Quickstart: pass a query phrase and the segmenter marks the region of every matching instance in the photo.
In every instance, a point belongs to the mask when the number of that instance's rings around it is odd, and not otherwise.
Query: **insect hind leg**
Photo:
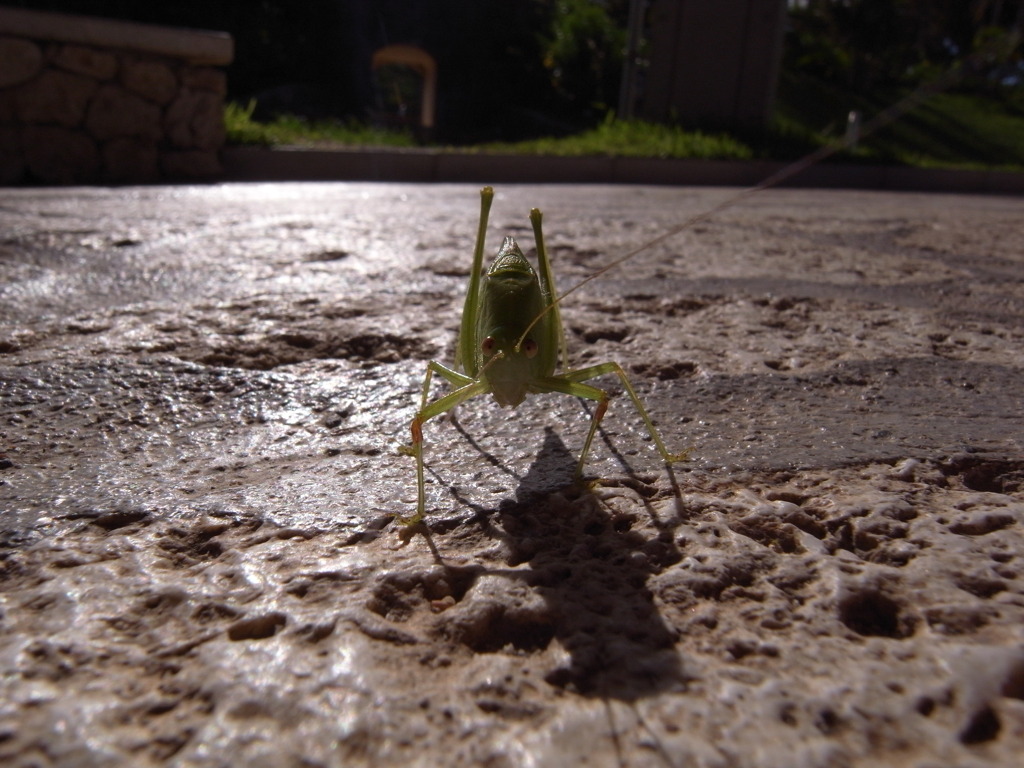
[[[667,449],[658,431],[623,369],[616,362],[608,362],[580,369],[565,372],[557,376],[547,377],[538,382],[537,392],[558,392],[595,401],[597,405],[576,469],[576,478],[581,477],[594,437],[607,410],[611,397],[605,390],[583,383],[599,376],[613,374],[618,377],[641,417],[662,458],[669,464],[685,460],[688,456],[688,451],[673,453]]]

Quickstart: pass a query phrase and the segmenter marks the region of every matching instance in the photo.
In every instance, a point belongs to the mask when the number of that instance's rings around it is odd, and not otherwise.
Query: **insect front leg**
[[[476,331],[477,314],[480,300],[480,285],[484,269],[483,263],[486,231],[490,208],[495,194],[490,186],[485,186],[480,190],[481,204],[478,230],[475,244],[473,263],[462,315],[457,346],[456,365],[461,367],[468,375],[475,376],[477,372],[476,358],[478,346]]]
[[[625,372],[617,362],[607,362],[585,368],[566,372],[556,376],[544,378],[538,382],[538,391],[549,391],[558,392],[595,401],[597,405],[576,469],[576,478],[581,477],[593,439],[608,407],[610,397],[606,391],[583,382],[607,374],[617,375],[644,422],[650,435],[663,459],[669,464],[688,459],[688,451],[672,453],[666,447],[659,433],[630,382]]]
[[[416,460],[417,485],[417,511],[412,517],[398,517],[399,521],[406,525],[412,525],[421,521],[425,515],[425,485],[423,455],[423,438],[422,427],[426,421],[450,410],[460,403],[470,398],[488,391],[488,386],[485,380],[477,380],[457,372],[435,361],[429,361],[422,389],[420,409],[414,417],[410,426],[412,442],[409,450]],[[435,372],[458,388],[433,402],[428,404],[430,383]]]

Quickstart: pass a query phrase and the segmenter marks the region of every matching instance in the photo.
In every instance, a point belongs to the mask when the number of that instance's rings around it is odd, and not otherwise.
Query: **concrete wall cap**
[[[226,65],[233,61],[234,49],[233,39],[228,33],[161,26],[101,18],[0,7],[0,33],[40,40],[50,40],[140,51],[183,59],[193,64]]]

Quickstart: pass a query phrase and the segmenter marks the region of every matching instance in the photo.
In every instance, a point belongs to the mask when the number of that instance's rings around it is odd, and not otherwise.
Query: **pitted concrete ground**
[[[464,185],[279,184],[101,190],[0,191],[0,687],[0,760],[10,766],[459,765],[734,766],[1017,765],[1024,748],[1024,405],[1024,270],[1021,199],[783,190],[764,193],[645,253],[566,300],[564,311],[575,364],[617,359],[630,374],[671,448],[693,447],[691,462],[664,469],[627,397],[615,398],[589,465],[593,488],[571,488],[571,472],[586,426],[586,408],[568,397],[539,396],[511,414],[482,399],[426,426],[431,534],[441,562],[421,535],[406,543],[391,516],[410,513],[415,496],[412,460],[400,455],[428,359],[450,362],[476,225],[478,190]],[[488,251],[508,232],[531,246],[527,210],[541,206],[561,288],[730,193],[726,190],[569,186],[498,188]]]

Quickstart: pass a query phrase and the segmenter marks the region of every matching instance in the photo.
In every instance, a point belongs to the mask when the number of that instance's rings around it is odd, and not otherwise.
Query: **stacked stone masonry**
[[[0,184],[141,183],[161,180],[214,178],[221,173],[220,153],[225,139],[223,112],[227,77],[208,62],[217,58],[201,51],[191,57],[187,41],[190,34],[197,34],[201,43],[209,43],[211,35],[228,45],[218,64],[230,62],[230,36],[77,17],[0,9]],[[76,29],[100,34],[81,34],[90,44],[74,40]],[[13,12],[15,22],[44,20],[51,23],[9,24]],[[159,51],[143,50],[152,38],[165,44],[151,45]],[[136,34],[133,42],[132,29],[169,35]],[[118,45],[102,45],[105,36]],[[58,39],[46,39],[51,28]]]

